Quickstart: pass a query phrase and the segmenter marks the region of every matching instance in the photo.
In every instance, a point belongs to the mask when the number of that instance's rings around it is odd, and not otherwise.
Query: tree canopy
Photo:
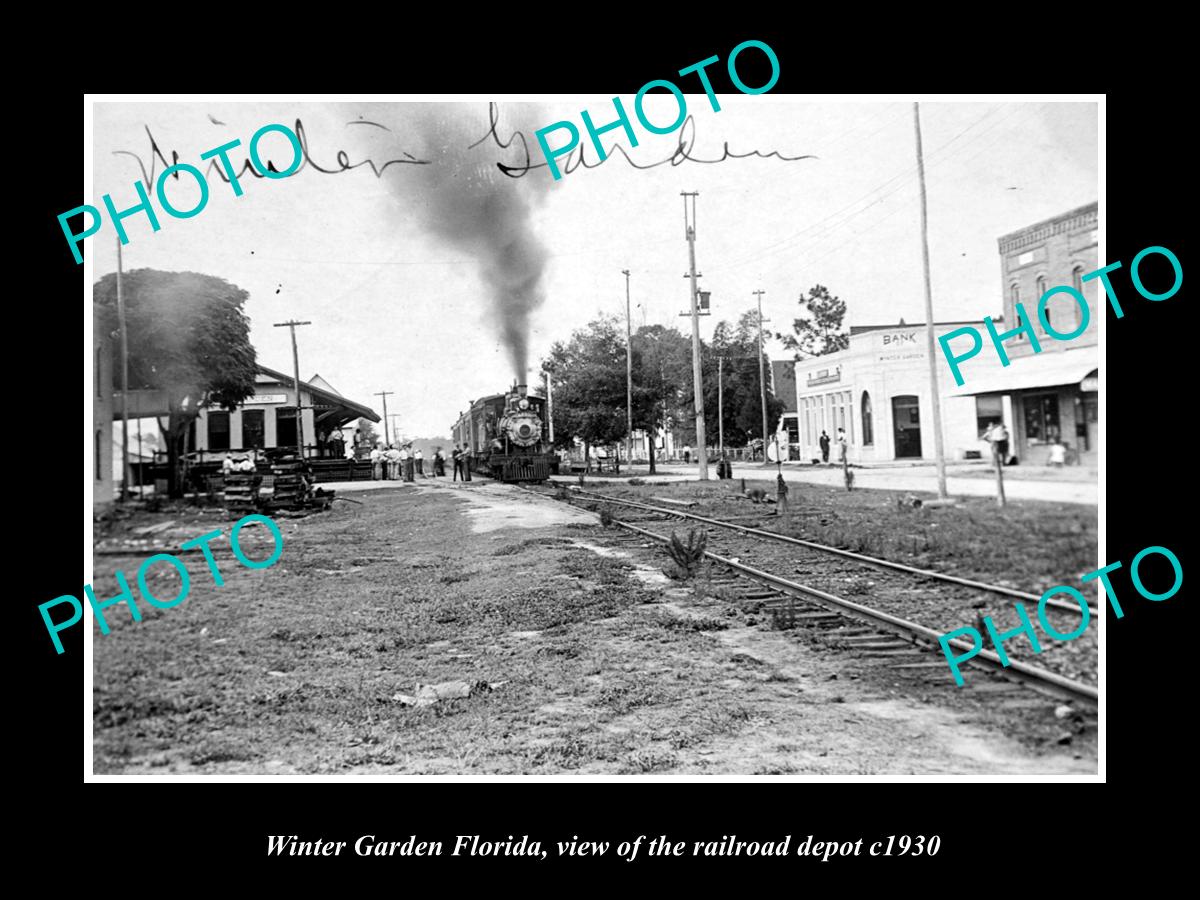
[[[640,327],[632,336],[633,401],[633,426],[654,435],[675,425],[690,429],[693,416],[691,354],[691,340],[675,329],[655,325]],[[654,471],[653,439],[651,445],[651,471]]]
[[[128,338],[130,387],[165,390],[174,404],[189,400],[188,407],[194,410],[205,404],[233,408],[254,392],[256,365],[255,351],[249,340],[249,320],[242,308],[248,296],[247,292],[218,277],[189,272],[165,272],[143,268],[125,274],[122,281]],[[95,284],[93,297],[103,312],[102,323],[112,332],[114,352],[119,352],[115,274],[106,275]]]
[[[570,447],[576,437],[595,446],[621,442],[626,434],[625,334],[622,322],[613,317],[603,317],[574,332],[569,341],[555,344],[542,369],[552,374],[555,436],[557,445]],[[654,325],[640,327],[632,336],[633,428],[656,435],[663,431],[675,433],[676,442],[695,443],[691,337],[673,328]],[[761,410],[757,311],[750,310],[734,325],[722,321],[717,327],[711,345],[701,345],[707,436],[711,444],[717,444],[718,386],[718,356],[723,356],[725,443],[729,446],[743,446],[761,433]],[[784,405],[772,393],[767,379],[768,429],[775,429]]]
[[[550,375],[554,398],[553,410],[556,444],[568,448],[576,437],[590,445],[606,445],[622,440],[626,432],[625,332],[615,317],[601,317],[573,333],[568,343],[556,342],[541,367]]]
[[[768,432],[774,432],[785,404],[772,393],[769,372],[770,360],[764,352],[760,371],[758,337],[758,311],[751,309],[742,314],[735,327],[722,320],[715,328],[711,350],[705,354],[704,369],[705,408],[708,437],[716,445],[720,433],[718,411],[720,404],[723,421],[725,446],[745,447],[752,439],[761,438],[762,425],[761,374],[767,374],[766,389]],[[718,357],[724,357],[723,364],[718,362]],[[719,389],[723,384],[723,399]]]
[[[828,288],[819,284],[799,296],[800,316],[793,320],[793,335],[779,333],[775,336],[793,353],[795,359],[824,355],[848,348],[850,339],[843,326],[846,309],[845,303],[829,292]]]
[[[172,494],[178,494],[175,465],[188,425],[205,405],[234,408],[255,391],[256,355],[249,339],[249,318],[242,312],[248,293],[218,277],[189,272],[166,272],[143,268],[122,275],[122,288],[126,314],[129,387],[163,390],[168,396],[170,413],[166,436],[172,467]],[[115,355],[120,353],[115,274],[108,274],[95,283],[92,297],[101,310],[101,326],[110,332]]]

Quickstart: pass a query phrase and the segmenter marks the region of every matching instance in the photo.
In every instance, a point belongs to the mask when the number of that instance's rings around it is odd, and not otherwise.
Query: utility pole
[[[758,317],[758,356],[760,384],[763,450],[764,456],[764,464],[767,460],[768,430],[765,378],[764,348],[763,339],[763,325],[764,321],[761,302],[761,296],[766,292],[760,289],[753,292],[757,297]]]
[[[927,352],[930,374],[931,400],[933,419],[937,477],[939,499],[948,499],[943,440],[943,434],[937,373],[937,360],[929,258],[926,193],[919,111],[919,104],[914,102],[913,106],[916,143],[916,151],[920,190],[921,230],[925,291],[925,300]]]
[[[140,409],[140,398],[138,402],[137,419],[138,462],[139,468],[139,500],[144,499],[144,486],[145,464],[142,448],[142,431]]]
[[[627,339],[626,355],[627,371],[627,439],[626,443],[627,455],[627,463],[632,469],[632,387],[631,336],[630,275],[630,270],[621,270],[626,279],[626,285]]]
[[[695,423],[699,480],[704,481],[709,480],[708,472],[700,343],[697,276],[695,259],[696,217],[695,202],[698,192],[680,192],[684,198],[686,235],[689,247],[690,276],[690,306],[692,322],[693,367]],[[690,220],[688,212],[688,197],[692,198]]]
[[[554,441],[553,409],[551,373],[546,370],[545,375],[547,399],[547,414],[549,433],[549,440],[552,445]]]
[[[382,397],[383,403],[383,419],[385,431],[385,446],[390,446],[391,441],[390,440],[388,428],[388,416],[386,402],[386,397],[394,394],[394,392],[382,391],[380,392],[376,392],[374,395]]]
[[[121,241],[117,240],[117,302],[120,336],[121,378],[122,418],[122,479],[121,500],[127,500],[130,495],[129,485],[130,471],[128,452],[128,351],[126,319],[122,283],[123,273]]]
[[[290,331],[293,351],[294,373],[295,409],[297,452],[298,459],[303,460],[303,435],[301,411],[302,407],[298,361],[298,352],[295,331],[295,327],[313,324],[309,321],[302,321],[290,320],[283,323],[275,323],[273,327],[289,327]]]
[[[723,419],[723,368],[724,356],[718,356],[718,415],[719,437],[719,458],[724,461]]]

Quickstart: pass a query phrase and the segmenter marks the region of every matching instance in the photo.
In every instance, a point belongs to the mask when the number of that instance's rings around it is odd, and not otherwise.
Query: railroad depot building
[[[1002,409],[1012,437],[1010,451],[1021,464],[1046,465],[1053,445],[1060,442],[1066,447],[1066,462],[1094,466],[1098,463],[1098,390],[1099,374],[1098,327],[1107,305],[1098,279],[1084,282],[1082,277],[1098,268],[1098,205],[1094,202],[998,238],[1004,303],[1004,325],[997,324],[998,333],[1017,327],[1016,304],[1020,302],[1031,322],[1041,352],[1036,353],[1027,334],[1021,334],[1003,342],[1011,364],[1001,368],[986,332],[980,355],[962,365],[964,386],[952,388],[953,397],[975,397],[978,407],[998,417]],[[1061,284],[1072,287],[1085,296],[1091,313],[1085,330],[1077,337],[1064,342],[1049,335],[1037,317],[1038,301],[1046,291]],[[1079,327],[1083,313],[1070,294],[1056,294],[1046,305],[1046,320],[1055,331],[1068,335]]]
[[[848,349],[794,363],[797,441],[788,456],[808,462],[821,459],[819,439],[823,430],[831,439],[830,462],[837,461],[836,439],[838,427],[845,428],[850,462],[873,463],[901,460],[931,460],[935,458],[927,342],[924,324],[907,324],[902,320],[896,325],[851,326]],[[979,437],[988,424],[979,420],[975,397],[946,398],[954,383],[952,376],[939,355],[938,376],[942,406],[944,445],[947,459],[979,458],[988,447]],[[966,325],[983,329],[981,321],[935,323],[936,334]],[[785,415],[784,427],[792,431]]]
[[[191,426],[187,447],[198,452],[198,461],[204,462],[223,459],[227,451],[294,448],[297,443],[296,403],[293,377],[259,364],[255,393],[232,411],[216,408],[203,408]],[[372,409],[343,397],[318,374],[309,381],[300,381],[301,427],[305,458],[331,458],[334,452],[324,440],[335,428],[343,428],[345,445],[352,443],[351,425],[360,417],[376,423],[381,419]]]

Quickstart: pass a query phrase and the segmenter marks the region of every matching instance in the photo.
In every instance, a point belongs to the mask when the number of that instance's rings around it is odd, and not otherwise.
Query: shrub
[[[673,531],[668,547],[668,551],[672,559],[686,577],[691,578],[697,574],[701,562],[704,558],[707,536],[706,529],[688,529],[686,542],[680,539],[677,533]]]

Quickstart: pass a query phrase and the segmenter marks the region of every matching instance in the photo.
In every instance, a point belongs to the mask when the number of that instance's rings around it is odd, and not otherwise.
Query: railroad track
[[[744,585],[748,579],[755,587],[737,592],[742,606],[770,613],[777,628],[803,627],[828,646],[854,651],[859,657],[878,661],[894,675],[915,687],[952,688],[977,694],[988,693],[998,702],[1022,706],[1026,686],[1038,692],[1095,706],[1098,702],[1098,689],[1054,672],[1010,658],[1007,668],[992,651],[983,650],[966,664],[999,675],[996,679],[968,679],[965,688],[956,688],[939,644],[940,631],[708,550],[704,556],[731,572],[733,577],[713,580],[720,586]],[[657,513],[664,519],[687,519],[752,536],[798,544],[876,566],[904,571],[924,577],[1037,601],[1035,595],[876,559],[773,533],[677,510],[574,490],[593,499]],[[670,537],[614,517],[613,523],[627,534],[619,537],[622,542],[644,544],[646,538],[659,543],[669,543]],[[956,638],[949,643],[960,652],[972,649],[968,643]]]
[[[766,539],[803,547],[818,552],[849,559],[861,564],[885,570],[899,571],[936,581],[954,584],[997,595],[1010,597],[1036,604],[1042,599],[1037,595],[1004,586],[988,584],[961,577],[910,566],[889,560],[873,557],[762,529],[660,506],[606,496],[579,488],[571,487],[573,493],[586,496],[594,501],[635,508],[658,514],[662,517],[693,520],[704,524]],[[1082,612],[1078,604],[1052,597],[1047,600],[1046,606],[1078,614]],[[1097,613],[1096,607],[1089,605],[1089,613]]]

